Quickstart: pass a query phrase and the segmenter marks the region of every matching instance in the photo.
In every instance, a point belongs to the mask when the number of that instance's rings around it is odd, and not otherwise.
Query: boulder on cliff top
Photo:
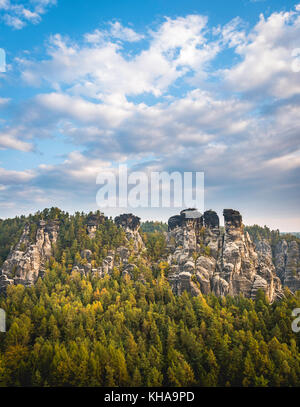
[[[123,214],[119,216],[118,216],[114,219],[115,223],[119,226],[121,226],[126,229],[127,228],[128,228],[133,231],[135,231],[139,229],[140,225],[140,218],[132,214]]]
[[[239,211],[231,209],[224,209],[223,214],[225,222],[225,223],[229,223],[233,226],[238,228],[241,227],[242,223],[242,217]]]

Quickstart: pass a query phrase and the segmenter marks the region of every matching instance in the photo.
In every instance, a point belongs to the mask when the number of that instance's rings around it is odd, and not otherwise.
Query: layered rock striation
[[[280,240],[277,244],[274,251],[274,263],[276,268],[276,272],[282,283],[285,287],[287,287],[293,292],[300,290],[300,247],[298,242],[296,241],[287,242],[286,240]]]
[[[297,241],[280,240],[274,249],[268,240],[263,239],[253,244],[248,233],[244,231],[241,214],[237,210],[224,209],[224,228],[220,228],[219,217],[215,211],[209,210],[202,214],[195,209],[191,208],[182,211],[179,215],[173,216],[168,220],[167,247],[168,255],[167,260],[169,264],[168,279],[175,294],[180,295],[186,290],[194,295],[213,293],[218,296],[230,295],[234,296],[241,295],[254,299],[259,289],[263,290],[271,302],[283,297],[283,287],[287,287],[293,292],[300,290],[300,247]],[[19,241],[11,250],[0,271],[0,291],[5,291],[6,287],[13,284],[33,285],[39,277],[43,277],[46,263],[53,255],[59,232],[59,221],[55,220],[45,221],[41,219],[37,225],[26,225]],[[102,278],[113,273],[114,269],[118,268],[124,277],[132,278],[139,262],[148,261],[143,254],[146,249],[140,233],[140,218],[131,214],[123,214],[115,218],[115,224],[123,230],[126,236],[124,245],[109,251],[101,264],[95,267],[96,262],[92,250],[82,250],[72,269],[84,275],[90,273],[94,276]],[[87,220],[86,228],[89,239],[96,239],[98,226],[107,219],[101,214],[95,215],[91,214]],[[36,230],[34,241],[32,241],[32,230]]]
[[[263,289],[271,302],[283,296],[281,281],[277,276],[272,261],[272,253],[266,242],[262,242],[256,249],[250,238],[248,233],[244,233],[241,214],[237,211],[230,209],[225,209],[223,213],[224,217],[225,232],[221,234],[218,215],[212,210],[207,211],[196,219],[185,219],[182,212],[178,217],[172,217],[169,222],[168,245],[171,253],[168,259],[170,267],[169,281],[175,293],[180,294],[184,289],[196,295],[199,291],[204,294],[213,293],[218,296],[229,295],[235,296],[241,294],[249,298],[255,298],[258,289]]]
[[[35,283],[39,276],[43,276],[45,263],[52,256],[53,250],[53,245],[56,243],[59,229],[59,222],[54,220],[48,222],[41,220],[38,225],[34,243],[30,242],[30,226],[26,225],[22,235],[17,245],[10,252],[7,258],[3,264],[0,273],[0,290],[5,289],[7,285],[14,284],[22,284],[29,287]]]
[[[114,220],[117,226],[122,227],[122,228],[125,232],[126,238],[128,242],[133,244],[133,248],[134,252],[138,253],[140,251],[145,249],[145,246],[143,241],[139,232],[140,226],[140,218],[132,214],[123,214],[121,215],[116,217]]]

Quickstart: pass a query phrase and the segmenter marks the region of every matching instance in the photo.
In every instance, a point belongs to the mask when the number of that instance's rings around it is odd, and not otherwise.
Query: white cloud
[[[105,34],[104,32],[99,30],[98,28],[91,33],[86,33],[84,37],[86,41],[90,43],[95,44],[102,42],[105,40]]]
[[[0,0],[0,9],[4,9],[5,10],[9,9],[10,5],[10,0]]]
[[[19,2],[15,0],[0,0],[0,15],[5,23],[10,26],[17,30],[21,29],[29,23],[38,24],[41,20],[41,16],[47,12],[48,8],[56,4],[56,0],[29,0],[22,2],[25,4],[19,4]]]
[[[300,117],[299,79],[291,69],[291,47],[295,45],[299,37],[300,16],[295,11],[288,13],[274,13],[267,19],[262,17],[254,29],[249,29],[238,17],[224,26],[210,29],[206,17],[196,15],[167,19],[154,30],[145,32],[144,40],[134,53],[130,53],[131,45],[124,42],[141,40],[142,36],[114,21],[106,30],[98,29],[85,35],[82,42],[64,38],[58,34],[52,37],[44,59],[18,59],[23,79],[30,85],[38,86],[38,94],[21,104],[0,134],[0,147],[30,151],[35,141],[57,134],[81,152],[75,151],[58,165],[42,165],[34,170],[35,176],[29,181],[32,188],[47,192],[47,200],[67,196],[95,200],[95,175],[103,169],[109,168],[113,161],[135,161],[140,169],[204,171],[212,196],[224,193],[230,203],[240,192],[265,196],[272,190],[283,196],[282,189],[288,177],[289,184],[299,186],[299,139]],[[226,70],[215,70],[213,63],[216,56],[222,60],[222,51],[232,53],[234,63]],[[15,191],[5,190],[8,196]],[[276,201],[276,195],[272,196],[272,202]],[[279,180],[282,185],[276,189]]]
[[[245,24],[241,18],[237,17],[236,17],[228,23],[223,27],[220,26],[213,30],[214,34],[217,35],[221,35],[223,41],[222,42],[232,48],[243,45],[245,44],[247,40],[246,35],[244,28]]]
[[[216,43],[208,43],[203,32],[207,23],[207,19],[196,15],[192,15],[185,18],[167,19],[157,30],[150,33],[150,42],[148,48],[133,56],[123,56],[123,47],[118,43],[113,42],[106,32],[97,30],[90,34],[85,35],[85,40],[90,44],[82,46],[72,43],[58,34],[52,37],[48,51],[50,59],[38,63],[22,60],[23,70],[23,78],[30,84],[40,85],[42,80],[49,82],[54,86],[69,86],[74,93],[101,99],[104,94],[110,94],[114,93],[130,95],[138,95],[144,93],[151,93],[156,96],[160,96],[179,78],[185,76],[188,72],[197,70],[197,74],[204,70],[204,65],[215,57],[219,49]],[[109,32],[115,36],[125,30],[119,23],[113,23]],[[132,40],[138,38],[130,31]],[[126,31],[125,37],[128,41],[129,35]]]
[[[265,81],[270,79],[274,65],[264,65],[263,75],[254,78],[245,76],[243,82],[237,80],[239,72],[243,72],[254,54],[257,58],[261,51],[260,42],[264,44],[263,49],[269,49],[282,38],[285,43],[288,31],[293,38],[298,24],[292,13],[273,13],[266,22],[263,17],[252,32],[246,36],[241,20],[237,18],[213,31],[220,40],[208,41],[205,35],[208,29],[206,17],[195,15],[173,19],[169,18],[155,30],[151,32],[149,46],[133,57],[124,57],[122,45],[111,42],[104,31],[95,31],[92,37],[85,36],[91,45],[73,43],[57,35],[53,36],[48,53],[51,58],[37,63],[24,60],[19,62],[24,67],[23,78],[34,85],[46,80],[57,91],[37,96],[29,108],[25,107],[23,115],[32,119],[25,123],[35,132],[45,123],[53,129],[58,125],[60,131],[75,142],[98,151],[102,149],[111,158],[131,154],[165,154],[171,142],[180,150],[220,140],[217,144],[212,144],[209,151],[217,145],[230,145],[234,143],[240,147],[251,137],[257,138],[260,145],[269,145],[269,138],[280,139],[276,132],[281,128],[278,111],[271,122],[251,113],[256,106],[244,99],[243,101],[228,96],[224,98],[196,89],[186,95],[164,103],[159,102],[151,106],[141,103],[128,102],[127,97],[149,92],[156,96],[168,95],[169,87],[175,84],[178,78],[184,78],[187,73],[198,75],[201,70],[205,71],[205,63],[212,60],[226,46],[233,48],[243,56],[244,60],[224,74],[232,86],[232,91],[247,90],[249,86],[265,87]],[[282,80],[290,81],[290,77],[282,75]],[[292,116],[290,111],[286,116],[286,122]],[[260,69],[253,61],[253,70]],[[123,27],[114,22],[111,27]],[[289,128],[288,122],[284,130]]]
[[[278,157],[272,159],[266,162],[266,166],[275,168],[276,170],[280,169],[282,171],[288,171],[292,169],[299,168],[300,168],[300,150],[298,150],[298,151]]]
[[[261,49],[257,46],[260,42],[273,44],[281,37],[286,38],[285,30],[289,30],[294,35],[296,21],[293,16],[288,27],[284,21],[290,18],[290,14],[273,14],[266,22],[262,17],[253,31],[246,35],[242,22],[238,17],[226,25],[213,30],[218,39],[209,42],[206,37],[207,28],[207,17],[195,15],[167,20],[151,33],[149,46],[132,57],[124,57],[122,45],[112,42],[103,31],[94,32],[95,38],[84,37],[91,45],[73,43],[57,35],[53,37],[48,51],[50,58],[39,63],[20,61],[21,66],[26,66],[22,76],[31,83],[39,84],[43,79],[59,91],[38,95],[28,107],[24,107],[23,115],[30,120],[25,123],[35,135],[42,127],[49,128],[49,133],[57,129],[74,143],[84,145],[90,154],[101,152],[107,159],[123,159],[135,154],[142,155],[153,154],[167,157],[171,144],[183,157],[199,150],[203,166],[210,167],[209,158],[216,154],[219,158],[218,170],[228,160],[231,175],[236,173],[240,177],[251,177],[261,169],[265,160],[278,157],[283,122],[285,133],[289,131],[292,115],[296,116],[298,107],[288,111],[284,117],[279,116],[284,107],[277,111],[272,119],[252,113],[258,106],[246,100],[240,100],[230,96],[220,97],[213,93],[195,89],[180,97],[148,106],[144,103],[128,102],[127,97],[150,92],[156,96],[168,95],[169,87],[188,73],[198,75],[200,69],[204,71],[205,63],[211,60],[225,47],[235,48],[245,60],[226,72],[226,80],[230,81],[233,92],[241,89],[241,83],[232,81],[252,55]],[[294,136],[289,135],[285,142],[287,155],[294,142]],[[257,155],[257,151],[261,146],[269,157],[263,154]],[[266,69],[262,76],[268,78],[273,75]],[[247,78],[244,83],[260,86]],[[231,161],[233,155],[237,155],[236,166]],[[266,34],[259,39],[258,32]],[[196,161],[192,158],[191,163],[198,165]],[[281,27],[278,33],[278,23]]]
[[[135,32],[133,29],[127,27],[123,27],[121,23],[117,21],[113,23],[111,23],[110,34],[113,37],[124,41],[133,42],[139,41],[144,38],[144,36]]]
[[[18,136],[17,133],[17,129],[11,128],[13,129],[1,130],[0,128],[0,150],[3,149],[13,149],[26,152],[32,151],[33,147],[30,143],[22,141]]]
[[[27,182],[33,179],[35,175],[33,171],[25,170],[27,171],[21,171],[7,170],[3,168],[0,168],[0,182],[2,186],[8,184],[16,184],[20,183]]]
[[[174,51],[178,48],[180,48],[193,44],[195,46],[205,42],[205,39],[203,31],[207,25],[207,17],[199,15],[189,15],[185,17],[180,17],[173,19],[167,17],[165,22],[161,25],[157,31],[152,31],[152,35],[154,39],[154,43],[153,46],[166,52]]]
[[[296,11],[287,12],[273,13],[267,19],[261,14],[259,22],[243,41],[235,48],[237,54],[241,55],[242,61],[233,67],[224,71],[225,77],[231,88],[233,87],[237,91],[250,93],[256,97],[265,98],[267,95],[278,98],[286,98],[300,93],[300,86],[299,75],[293,71],[292,66],[293,60],[292,56],[293,50],[299,46],[300,30],[300,16]]]
[[[109,22],[109,29],[105,30],[101,30],[97,29],[90,33],[85,34],[84,38],[88,43],[98,44],[102,42],[109,41],[109,39],[117,39],[126,42],[135,42],[139,41],[144,38],[144,35],[136,33],[133,29],[124,26],[118,21],[114,22]]]
[[[23,28],[26,24],[26,23],[19,18],[18,17],[7,14],[5,14],[3,18],[6,24],[9,26],[13,27],[13,28],[18,30]]]
[[[10,100],[9,98],[1,98],[0,96],[0,106],[3,106],[7,104]]]
[[[114,94],[104,97],[101,102],[89,101],[81,97],[56,92],[37,95],[31,102],[23,106],[18,126],[9,130],[17,137],[27,134],[31,138],[35,135],[41,137],[48,137],[53,131],[58,131],[74,143],[83,145],[96,152],[101,151],[106,157],[118,159],[131,155],[163,154],[169,151],[170,144],[177,148],[197,147],[216,139],[227,137],[229,142],[238,137],[249,135],[249,129],[254,127],[253,120],[246,116],[251,108],[251,104],[234,99],[218,99],[208,92],[196,90],[190,92],[183,98],[150,106],[130,102],[122,95]]]

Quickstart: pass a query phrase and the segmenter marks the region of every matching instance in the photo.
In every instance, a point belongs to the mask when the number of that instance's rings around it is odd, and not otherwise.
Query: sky
[[[300,173],[300,1],[278,0],[184,0],[113,0],[0,0],[0,47],[6,52],[6,70],[0,73],[0,218],[32,213],[46,207],[57,206],[70,212],[96,210],[97,175],[109,170],[115,171],[119,164],[127,164],[130,171],[205,172],[205,209],[215,209],[221,217],[223,208],[237,209],[242,213],[245,224],[261,224],[286,232],[300,231],[299,197]],[[178,209],[128,208],[143,219],[167,220],[169,216],[178,213]],[[104,212],[111,217],[125,210],[109,209]]]

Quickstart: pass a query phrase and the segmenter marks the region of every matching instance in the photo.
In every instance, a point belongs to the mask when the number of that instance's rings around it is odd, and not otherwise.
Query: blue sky
[[[221,212],[223,208],[234,208],[240,210],[247,224],[257,223],[286,231],[300,231],[299,198],[300,136],[300,51],[300,1],[244,0],[181,1],[157,0],[134,1],[58,0],[0,0],[0,47],[6,51],[7,68],[5,73],[0,73],[0,217],[14,216],[55,205],[69,211],[96,209],[96,176],[100,172],[126,162],[134,169],[165,171],[205,171],[205,206]],[[178,210],[137,209],[137,213],[143,218],[164,220]],[[105,211],[110,215],[117,215],[116,211]]]

